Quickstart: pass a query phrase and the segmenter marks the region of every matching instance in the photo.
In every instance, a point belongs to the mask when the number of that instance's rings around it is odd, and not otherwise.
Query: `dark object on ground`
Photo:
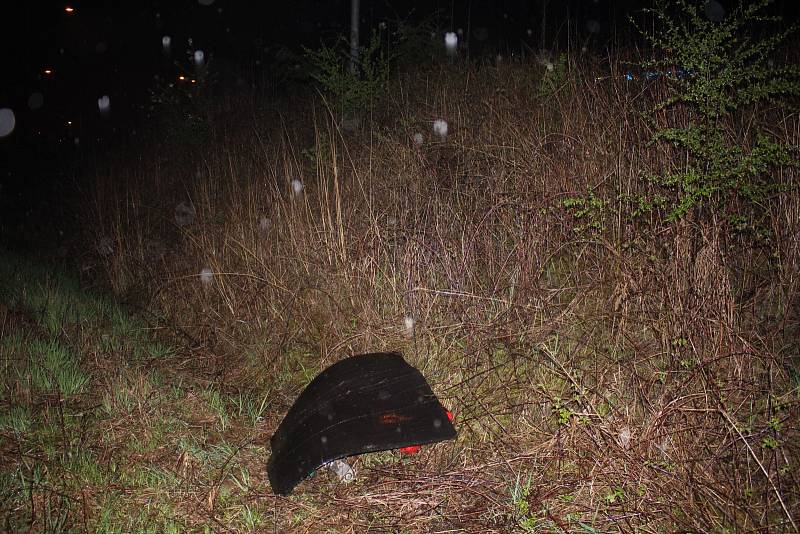
[[[272,454],[268,466],[268,473],[273,492],[287,496],[297,484],[323,465],[336,459],[348,456],[415,445],[422,445],[454,438],[457,434],[446,412],[420,372],[408,364],[399,353],[374,353],[350,357],[330,366],[311,381],[292,406],[271,439]]]

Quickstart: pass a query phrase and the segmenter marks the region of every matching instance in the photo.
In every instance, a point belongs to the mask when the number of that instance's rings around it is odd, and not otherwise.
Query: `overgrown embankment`
[[[673,148],[647,147],[657,125],[640,118],[666,91],[659,81],[626,83],[592,65],[575,65],[551,86],[535,64],[518,63],[467,69],[443,68],[396,81],[383,113],[357,134],[340,133],[323,107],[287,118],[280,129],[266,116],[255,115],[245,127],[219,136],[188,170],[168,170],[166,159],[110,176],[124,193],[97,197],[106,214],[97,226],[114,245],[102,263],[119,294],[145,289],[147,306],[162,312],[201,344],[204,361],[222,389],[236,387],[270,399],[270,414],[282,415],[304,383],[329,364],[348,354],[399,349],[424,372],[455,417],[461,436],[407,462],[364,462],[359,484],[336,490],[334,499],[313,484],[279,506],[309,514],[302,521],[313,525],[379,524],[425,530],[430,523],[468,529],[507,529],[511,524],[552,529],[700,529],[786,525],[796,509],[797,314],[798,200],[792,174],[783,174],[790,191],[776,199],[764,216],[729,232],[703,220],[663,223],[654,211],[633,215],[624,206],[659,189],[641,177],[672,166]],[[786,116],[776,136],[797,143],[792,117]],[[446,138],[433,132],[432,124],[441,118],[449,124]],[[665,111],[656,118],[668,124],[675,116]]]
[[[181,137],[134,163],[101,168],[86,233],[95,246],[82,265],[119,297],[149,311],[146,332],[167,339],[170,350],[145,351],[148,341],[90,335],[79,351],[84,389],[46,403],[20,378],[7,382],[5,402],[40,417],[49,438],[11,423],[2,426],[8,464],[4,486],[14,494],[18,520],[43,521],[43,497],[65,515],[63,521],[195,529],[462,531],[703,531],[797,529],[798,468],[800,205],[795,168],[777,158],[766,166],[773,190],[749,208],[721,166],[709,195],[691,179],[700,162],[686,145],[650,143],[658,131],[691,131],[691,102],[650,112],[672,94],[666,75],[625,78],[621,63],[566,57],[560,60],[435,66],[393,78],[380,104],[342,132],[334,104],[272,109],[252,97],[210,108],[208,139],[177,159]],[[339,485],[318,475],[287,498],[273,497],[264,476],[270,435],[302,387],[322,369],[348,354],[399,349],[426,377],[454,417],[459,437],[406,458],[390,452],[358,458],[356,484]],[[765,127],[773,140],[798,145],[797,117],[782,106],[758,110],[747,108],[747,122],[720,120],[724,142],[739,141],[745,154],[758,144],[748,128]],[[99,474],[90,486],[70,484],[73,462],[89,454]],[[113,496],[158,504],[138,515],[125,508],[112,518],[103,506]],[[61,320],[47,336],[74,342],[74,328]],[[668,199],[680,204],[688,196],[696,203],[675,219]],[[72,411],[72,405],[91,406],[96,398],[107,412]],[[721,161],[739,161],[720,144]],[[4,340],[14,362],[25,360]],[[726,196],[725,209],[705,209]]]

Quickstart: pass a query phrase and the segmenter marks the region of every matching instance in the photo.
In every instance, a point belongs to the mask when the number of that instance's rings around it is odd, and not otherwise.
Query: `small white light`
[[[295,195],[299,195],[302,191],[304,186],[302,182],[301,181],[297,179],[293,179],[291,182],[291,186],[292,190]]]
[[[110,111],[110,98],[108,95],[104,95],[97,99],[98,108],[101,113],[106,113]]]
[[[418,132],[414,134],[413,139],[415,145],[420,146],[423,144],[424,140],[423,135]]]
[[[213,278],[213,272],[209,267],[204,267],[201,271],[200,275],[200,279],[203,284],[207,286],[212,282]]]
[[[411,316],[405,316],[404,319],[404,324],[406,332],[407,335],[411,337],[414,334],[415,322],[414,318]]]
[[[196,50],[193,55],[193,58],[195,65],[200,66],[204,65],[204,52],[201,50]]]
[[[447,32],[445,35],[445,45],[448,55],[454,55],[457,53],[458,41],[458,35],[454,32]]]
[[[165,52],[169,52],[171,48],[171,37],[168,35],[164,35],[161,40],[163,49]]]
[[[436,119],[433,124],[433,129],[436,134],[443,140],[445,139],[448,133],[448,124],[445,120],[441,119]]]

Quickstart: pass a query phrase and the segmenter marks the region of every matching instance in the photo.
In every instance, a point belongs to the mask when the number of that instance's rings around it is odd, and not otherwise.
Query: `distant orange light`
[[[65,8],[65,12],[69,14],[75,13],[74,12],[74,8],[73,8],[70,6],[66,6]]]
[[[67,121],[67,125],[72,125],[72,121]]]
[[[185,76],[181,75],[180,74],[178,78],[180,81],[184,81],[186,79]]]
[[[44,71],[43,71],[45,75],[50,75],[52,74],[52,70],[50,69],[44,69]]]
[[[196,83],[196,79],[193,79],[192,78],[191,83]]]

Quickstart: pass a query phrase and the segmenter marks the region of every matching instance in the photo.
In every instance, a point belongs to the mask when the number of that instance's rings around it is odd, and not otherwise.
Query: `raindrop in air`
[[[108,95],[104,95],[99,98],[97,102],[99,111],[104,114],[108,113],[110,110],[110,98]]]
[[[404,324],[407,336],[413,336],[414,332],[415,322],[414,318],[410,316],[405,316],[404,319]]]
[[[8,136],[14,129],[15,125],[15,116],[13,111],[9,108],[0,108],[0,138]]]
[[[174,216],[176,224],[180,227],[188,226],[193,223],[196,215],[196,211],[193,205],[182,201],[175,208]]]
[[[725,9],[718,1],[714,0],[708,0],[704,6],[704,12],[706,16],[710,21],[715,22],[719,22],[723,20],[725,16]]]
[[[37,91],[37,92],[32,93],[29,97],[27,101],[28,106],[30,110],[37,110],[43,107],[44,103],[44,98],[42,93]]]
[[[207,286],[212,282],[213,278],[213,272],[210,268],[204,267],[201,271],[200,275],[200,279],[203,284]]]
[[[445,44],[447,53],[452,56],[456,55],[457,51],[458,43],[458,35],[454,32],[447,32],[445,35]]]
[[[169,53],[171,48],[171,37],[167,35],[164,35],[161,40],[164,53]]]
[[[600,30],[600,24],[597,20],[593,19],[590,19],[586,21],[586,28],[589,33],[595,34],[599,32]]]
[[[433,129],[436,134],[444,141],[448,133],[448,124],[445,120],[441,119],[436,119],[433,124]]]
[[[204,52],[201,50],[196,50],[193,55],[193,60],[195,65],[198,66],[202,66],[204,63]]]
[[[294,178],[291,182],[291,186],[292,190],[295,195],[299,195],[302,192],[303,188],[303,183],[299,180]]]

